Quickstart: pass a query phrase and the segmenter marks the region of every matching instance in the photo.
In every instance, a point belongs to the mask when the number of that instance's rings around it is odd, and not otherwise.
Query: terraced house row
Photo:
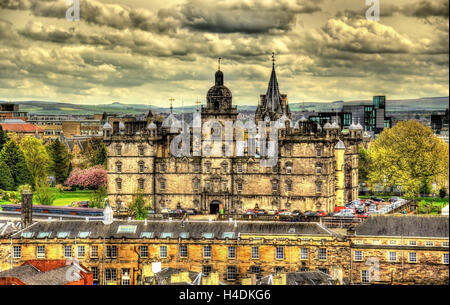
[[[237,222],[165,221],[114,221],[108,224],[98,221],[44,221],[36,222],[22,230],[0,239],[0,267],[3,271],[20,265],[29,260],[76,259],[93,273],[93,281],[97,284],[118,284],[129,285],[145,283],[145,279],[153,275],[152,269],[155,265],[201,273],[205,276],[218,272],[220,281],[229,284],[240,284],[254,274],[258,280],[267,275],[303,271],[320,271],[328,274],[340,284],[441,284],[449,282],[448,255],[448,217],[390,216],[372,217],[343,236],[332,231],[317,223],[297,223],[242,221]]]

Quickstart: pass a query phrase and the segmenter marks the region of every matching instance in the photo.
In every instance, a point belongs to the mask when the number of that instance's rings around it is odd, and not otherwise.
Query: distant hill
[[[168,112],[169,108],[155,106],[142,104],[125,104],[118,102],[113,102],[109,104],[95,105],[87,105],[72,103],[65,103],[54,101],[20,101],[18,102],[12,102],[20,105],[20,110],[28,112],[31,114],[71,114],[78,115],[85,114],[104,113],[102,112],[113,113],[140,114],[147,110],[151,110],[155,112]],[[396,100],[387,100],[386,108],[387,112],[403,112],[426,111],[442,111],[449,107],[449,96],[445,97],[433,97],[412,99]],[[344,102],[342,101],[334,101],[332,102],[316,102],[294,103],[289,104],[292,111],[335,111],[341,108]],[[237,105],[238,111],[253,112],[256,110],[256,105]],[[175,107],[173,112],[178,113],[182,111],[187,112],[194,112],[197,106],[186,106],[184,107]],[[371,104],[371,100],[365,100],[361,101],[346,101],[345,103],[366,103]]]

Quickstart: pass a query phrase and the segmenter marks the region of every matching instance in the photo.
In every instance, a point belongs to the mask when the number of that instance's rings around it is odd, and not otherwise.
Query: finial
[[[272,57],[273,67],[275,64],[275,54],[276,53],[272,52]]]
[[[218,69],[220,72],[220,65],[221,57],[219,57],[218,60]]]
[[[175,100],[172,96],[170,99],[169,97],[170,105],[170,110],[171,114],[173,110],[173,105],[172,104],[174,100],[175,102]]]

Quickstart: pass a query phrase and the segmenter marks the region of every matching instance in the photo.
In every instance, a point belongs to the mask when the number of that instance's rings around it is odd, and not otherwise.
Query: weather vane
[[[173,101],[175,101],[175,100],[172,96],[170,99],[169,97],[170,105],[170,110],[172,114],[173,107],[172,103],[173,105]]]

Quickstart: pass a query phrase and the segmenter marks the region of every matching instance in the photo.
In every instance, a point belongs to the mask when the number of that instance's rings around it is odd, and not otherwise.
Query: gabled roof
[[[34,133],[36,132],[41,133],[45,130],[41,128],[30,123],[22,122],[24,123],[17,123],[1,122],[0,124],[5,132],[27,133]]]
[[[360,236],[398,236],[421,237],[433,237],[442,238],[449,237],[449,218],[444,216],[383,216],[371,216],[361,224],[355,227],[355,235]]]

